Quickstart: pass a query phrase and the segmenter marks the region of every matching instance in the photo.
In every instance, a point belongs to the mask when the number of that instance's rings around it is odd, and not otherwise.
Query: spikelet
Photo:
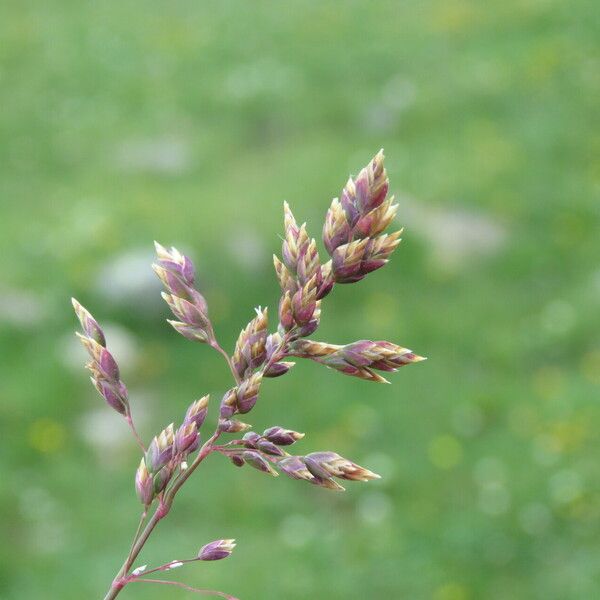
[[[214,332],[209,318],[206,300],[194,286],[195,272],[192,261],[173,247],[169,250],[155,241],[157,260],[153,265],[154,270],[164,285],[166,289],[162,296],[178,320],[168,320],[169,324],[178,332],[189,340],[211,344],[214,343]]]
[[[252,370],[260,366],[264,361],[266,357],[266,342],[268,331],[268,311],[266,307],[263,311],[260,307],[256,309],[256,316],[241,332],[238,338],[232,360],[235,369],[240,377],[244,377],[248,369]]]
[[[91,374],[91,381],[110,407],[126,417],[130,413],[127,388],[120,378],[119,368],[113,356],[106,347],[106,338],[100,326],[91,314],[76,299],[72,298],[72,304],[83,330],[83,334],[77,332],[76,334],[91,358],[90,362],[86,365]]]

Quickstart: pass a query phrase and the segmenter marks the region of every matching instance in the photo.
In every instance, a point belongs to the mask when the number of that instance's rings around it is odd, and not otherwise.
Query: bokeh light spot
[[[455,582],[449,582],[440,586],[434,593],[434,600],[467,600],[470,596],[467,588],[462,584]]]
[[[28,436],[29,444],[38,451],[44,453],[53,453],[58,451],[64,447],[66,436],[66,431],[63,425],[49,418],[35,420],[30,426]]]

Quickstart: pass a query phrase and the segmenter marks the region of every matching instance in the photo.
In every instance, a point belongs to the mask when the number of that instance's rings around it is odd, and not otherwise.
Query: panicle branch
[[[208,316],[208,308],[205,298],[195,287],[195,271],[192,261],[173,247],[168,250],[157,242],[155,242],[157,261],[152,265],[155,272],[161,280],[166,289],[162,296],[169,306],[173,314],[179,320],[167,320],[172,327],[189,340],[212,344],[216,343],[213,328]]]
[[[343,346],[308,340],[299,340],[290,344],[289,350],[290,354],[299,357],[307,358],[350,376],[354,376],[369,381],[384,383],[389,383],[385,378],[374,372],[374,370],[393,372],[404,366],[425,360],[425,358],[417,355],[408,349],[386,341],[378,341],[362,340]]]
[[[91,373],[91,380],[98,391],[112,408],[126,417],[130,411],[127,388],[120,378],[120,372],[116,361],[106,346],[106,339],[102,329],[94,318],[76,299],[72,298],[72,304],[82,327],[83,333],[75,332],[92,360],[85,366]]]
[[[394,202],[394,197],[387,198],[389,183],[385,168],[383,151],[380,151],[365,168],[361,170],[354,181],[351,177],[342,191],[340,199],[334,198],[326,216],[323,232],[323,242],[332,260],[330,278],[336,283],[353,283],[361,280],[369,273],[385,265],[400,241],[401,230],[388,234],[380,235],[388,227],[395,217],[398,207]]]

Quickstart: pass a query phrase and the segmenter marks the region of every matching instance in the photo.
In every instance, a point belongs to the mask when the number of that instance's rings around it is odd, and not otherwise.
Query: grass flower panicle
[[[76,299],[72,302],[83,332],[77,334],[90,356],[88,366],[94,386],[109,405],[126,419],[140,447],[142,456],[134,478],[135,490],[143,509],[130,551],[105,596],[105,600],[113,600],[127,584],[141,582],[177,586],[190,591],[236,600],[233,596],[216,590],[199,590],[179,582],[148,578],[153,573],[173,570],[192,562],[221,560],[231,555],[235,546],[234,539],[221,539],[204,545],[194,558],[173,561],[154,568],[132,566],[159,522],[167,516],[180,489],[204,460],[211,454],[221,454],[237,467],[249,466],[273,477],[282,473],[290,478],[335,491],[345,490],[337,480],[364,482],[380,478],[377,474],[331,451],[314,452],[303,455],[289,452],[305,435],[280,426],[269,427],[260,434],[236,417],[250,412],[259,400],[264,379],[286,375],[294,365],[288,358],[308,359],[344,374],[375,382],[387,382],[377,371],[390,372],[424,359],[406,348],[387,341],[360,340],[343,346],[306,339],[319,328],[322,302],[337,284],[355,283],[386,264],[399,243],[401,230],[389,234],[384,232],[394,219],[399,206],[387,195],[389,184],[384,164],[383,152],[379,152],[357,176],[348,180],[339,199],[335,197],[326,215],[321,237],[330,260],[322,263],[315,239],[309,236],[305,222],[299,226],[289,205],[284,202],[284,235],[280,258],[274,256],[275,271],[281,290],[278,306],[276,331],[269,333],[268,309],[256,308],[256,315],[241,331],[231,356],[219,345],[209,315],[207,302],[195,285],[195,271],[192,261],[173,247],[168,249],[155,242],[157,256],[153,268],[164,285],[163,297],[176,319],[168,321],[175,330],[188,339],[208,344],[224,357],[233,375],[233,384],[220,401],[218,423],[202,444],[201,431],[207,416],[209,395],[204,395],[190,404],[180,424],[171,423],[152,438],[146,449],[135,429],[126,386],[121,380],[118,364],[108,348],[104,332],[94,317]],[[241,433],[242,437],[223,442],[223,436]]]

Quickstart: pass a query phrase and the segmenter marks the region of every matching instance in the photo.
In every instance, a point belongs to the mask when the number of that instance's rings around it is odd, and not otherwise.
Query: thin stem
[[[128,560],[136,542],[139,536],[142,529],[142,527],[147,515],[147,509],[146,509],[142,512],[141,516],[137,529],[133,538],[132,543],[128,556]]]
[[[171,564],[176,563],[187,564],[192,562],[196,562],[200,560],[199,558],[193,558],[195,559],[175,560],[171,561],[160,566],[146,571],[141,572],[138,576],[137,574],[136,577],[145,577],[145,576],[155,572],[162,571],[172,570]],[[134,577],[132,575],[130,580],[129,578],[128,581],[133,581]]]
[[[211,343],[211,346],[224,357],[235,380],[238,385],[241,380],[239,375],[235,369],[231,359],[227,352],[221,347],[219,343],[215,339],[215,341]]]
[[[128,556],[111,585],[111,587],[103,600],[114,600],[126,584],[127,582],[124,578],[152,532],[162,517],[161,505],[159,505],[141,534],[137,539],[132,548]]]
[[[132,579],[131,582],[148,583],[152,583],[166,585],[171,585],[179,587],[184,589],[190,591],[202,594],[213,595],[221,597],[227,600],[239,600],[236,598],[226,593],[214,590],[195,588],[179,582],[173,581],[162,580],[154,579]]]
[[[125,418],[135,438],[138,445],[143,453],[145,453],[146,449],[135,427],[132,416],[130,410],[126,413]]]

